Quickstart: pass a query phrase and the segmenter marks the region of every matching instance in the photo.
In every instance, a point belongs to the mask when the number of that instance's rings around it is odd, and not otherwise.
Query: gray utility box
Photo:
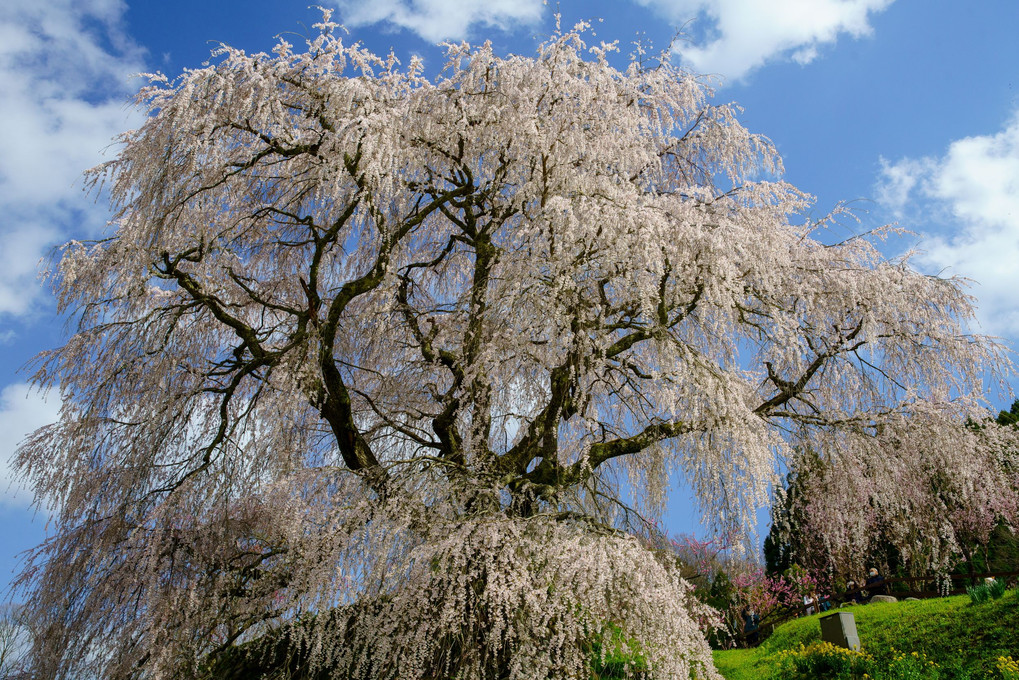
[[[829,642],[834,645],[854,650],[860,650],[860,642],[856,627],[854,615],[849,612],[839,611],[820,618],[821,636],[823,641]]]

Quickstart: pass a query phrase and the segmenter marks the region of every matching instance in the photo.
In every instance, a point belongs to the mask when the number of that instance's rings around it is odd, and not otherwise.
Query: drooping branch
[[[781,378],[776,372],[771,362],[765,362],[769,378],[778,389],[776,394],[755,408],[754,412],[762,416],[767,416],[794,398],[801,398],[813,376],[825,366],[828,361],[842,354],[854,352],[866,343],[866,340],[854,341],[864,328],[864,320],[862,319],[845,333],[839,332],[836,340],[826,349],[817,353],[814,358],[795,381]],[[807,341],[813,350],[814,341],[807,337]]]

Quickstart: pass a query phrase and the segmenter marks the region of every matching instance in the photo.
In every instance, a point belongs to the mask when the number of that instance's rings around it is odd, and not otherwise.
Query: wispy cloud
[[[10,462],[17,446],[24,438],[38,428],[57,420],[60,406],[59,400],[54,396],[46,400],[38,391],[33,391],[27,384],[18,383],[6,386],[0,393],[0,478],[0,507],[27,507],[32,499],[31,494],[15,482]]]
[[[933,220],[949,227],[928,236],[922,245],[926,252],[916,261],[929,269],[972,278],[978,284],[973,291],[980,301],[980,318],[984,329],[990,332],[1009,335],[1019,335],[1019,110],[998,133],[963,138],[952,142],[943,157],[905,158],[892,163],[881,158],[882,168],[877,190],[879,202],[890,211],[906,220]]]
[[[29,313],[38,300],[40,289],[36,282],[37,263],[49,247],[69,237],[72,229],[75,235],[98,231],[106,220],[106,210],[82,199],[81,171],[97,163],[112,137],[130,125],[135,114],[126,106],[130,74],[143,70],[140,50],[119,30],[125,5],[118,0],[6,0],[0,4],[0,101],[0,205],[3,209],[0,226],[4,246],[0,254],[0,315]]]
[[[507,30],[523,25],[533,25],[541,20],[545,7],[542,0],[375,0],[371,2],[360,0],[334,0],[340,11],[340,21],[350,27],[382,23],[408,30],[431,42],[436,43],[446,40],[461,40],[469,37],[473,27],[483,27]]]
[[[855,38],[870,34],[869,16],[886,8],[894,0],[772,0],[768,2],[757,0],[634,0],[640,4],[650,7],[678,25],[694,20],[689,29],[697,36],[703,35],[705,39],[676,43],[674,51],[686,66],[699,73],[720,75],[731,80],[741,80],[752,71],[770,61],[791,60],[805,65],[819,56],[821,46],[835,42],[843,33]]]
[[[912,194],[922,180],[936,170],[936,161],[931,158],[910,159],[905,158],[893,163],[882,157],[878,159],[881,167],[880,181],[876,187],[876,199],[879,204],[897,218],[902,218],[911,200]]]

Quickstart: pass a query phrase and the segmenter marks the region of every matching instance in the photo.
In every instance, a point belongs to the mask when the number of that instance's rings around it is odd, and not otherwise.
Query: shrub
[[[976,586],[967,587],[966,591],[974,605],[983,603],[991,599],[999,599],[1006,593],[1006,582],[1002,579],[993,579]]]
[[[988,601],[991,597],[989,589],[986,584],[979,584],[981,585],[967,587],[966,591],[973,605],[978,605]]]
[[[591,664],[592,680],[617,680],[627,678],[646,678],[648,669],[647,661],[641,651],[641,644],[635,640],[626,638],[621,628],[617,625],[608,622],[600,635],[592,644],[591,655]]]
[[[818,678],[827,678],[833,680],[847,680],[873,674],[875,660],[869,654],[836,646],[828,642],[815,642],[808,646],[801,645],[796,649],[781,651],[778,656],[779,680],[804,680]]]

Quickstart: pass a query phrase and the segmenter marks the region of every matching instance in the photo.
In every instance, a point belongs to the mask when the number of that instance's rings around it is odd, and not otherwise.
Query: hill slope
[[[1001,656],[1019,657],[1019,593],[1012,591],[999,600],[972,606],[967,596],[906,602],[857,606],[844,610],[853,612],[863,649],[878,660],[892,660],[895,650],[926,653],[928,658],[944,666],[955,666],[975,678],[994,677],[995,662]],[[767,680],[774,676],[779,652],[820,640],[819,614],[785,623],[757,649],[714,652],[716,667],[729,680]]]

